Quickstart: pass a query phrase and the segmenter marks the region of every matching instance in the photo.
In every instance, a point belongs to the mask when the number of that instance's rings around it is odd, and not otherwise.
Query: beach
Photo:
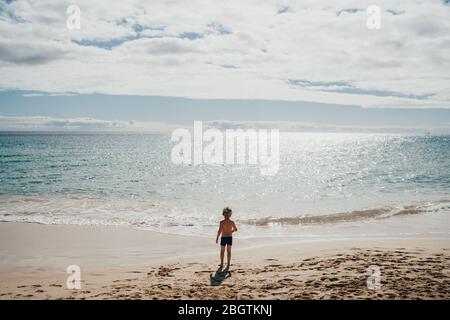
[[[174,235],[144,230],[134,230],[128,227],[52,225],[25,223],[0,223],[0,299],[218,299],[437,299],[450,299],[450,240],[443,238],[409,239],[379,238],[277,242],[270,243],[269,239],[236,239],[233,250],[233,261],[229,272],[218,272],[218,248],[215,244],[213,235],[209,238],[203,237]],[[80,266],[81,289],[69,289],[66,282],[69,275],[66,270],[69,265]]]
[[[169,303],[182,306],[177,316],[206,314],[187,311],[190,303],[211,314],[215,299],[228,308],[244,299],[243,307],[272,306],[271,300],[450,300],[450,0],[437,0],[365,3],[358,1],[202,1],[120,1],[104,3],[96,1],[8,0],[0,2],[0,221],[0,300],[176,300]],[[168,314],[167,303],[151,303],[150,314]],[[292,306],[295,314],[304,312],[303,303],[281,303]],[[259,311],[233,312],[224,314],[257,316]]]

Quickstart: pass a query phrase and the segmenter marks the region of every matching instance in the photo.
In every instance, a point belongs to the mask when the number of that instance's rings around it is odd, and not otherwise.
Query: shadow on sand
[[[215,272],[214,276],[213,274],[210,274],[210,285],[213,286],[217,286],[221,285],[223,281],[231,276],[231,272],[227,269],[229,268],[222,269],[221,267]]]

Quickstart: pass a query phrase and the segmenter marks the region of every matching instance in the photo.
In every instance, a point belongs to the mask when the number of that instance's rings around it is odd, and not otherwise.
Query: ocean
[[[178,234],[214,237],[223,206],[230,206],[239,229],[237,238],[267,237],[302,240],[373,237],[429,237],[450,239],[450,136],[423,136],[387,134],[327,133],[281,133],[279,168],[277,174],[270,176],[261,175],[259,167],[251,165],[176,165],[171,160],[171,151],[174,145],[169,134],[109,133],[22,133],[2,132],[0,136],[0,221],[48,224],[115,225]]]

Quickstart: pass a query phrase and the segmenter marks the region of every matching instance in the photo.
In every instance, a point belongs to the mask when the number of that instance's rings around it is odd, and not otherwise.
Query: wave
[[[183,206],[176,202],[158,201],[148,199],[88,197],[84,195],[67,195],[58,197],[18,196],[0,196],[0,221],[13,222],[31,222],[49,224],[114,225],[125,225],[142,228],[165,228],[186,227],[195,228],[215,226],[220,216],[211,215],[210,210],[206,207],[201,209],[194,206]],[[253,218],[251,213],[239,212],[237,222],[248,225],[260,226],[279,225],[322,225],[393,218],[406,218],[423,214],[442,211],[450,212],[450,199],[437,199],[431,202],[417,202],[413,205],[408,205],[393,207],[383,207],[341,212],[321,214],[278,217],[264,216]]]
[[[308,215],[292,217],[268,217],[244,220],[240,220],[240,222],[248,225],[265,226],[277,224],[278,225],[307,225],[328,224],[359,221],[373,219],[385,219],[393,217],[416,215],[428,212],[436,212],[443,209],[450,209],[450,205],[444,205],[450,201],[446,200],[443,200],[437,203],[420,205],[415,206],[413,205],[405,206],[401,208],[379,208],[362,210],[358,210],[328,214],[316,215]]]

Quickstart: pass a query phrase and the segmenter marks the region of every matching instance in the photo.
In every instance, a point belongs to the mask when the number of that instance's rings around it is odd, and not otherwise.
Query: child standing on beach
[[[224,220],[221,221],[218,230],[216,239],[216,243],[218,243],[219,236],[222,235],[220,245],[221,245],[220,252],[220,268],[224,267],[223,266],[224,254],[225,248],[227,248],[227,270],[230,266],[231,257],[232,237],[233,232],[237,232],[237,228],[234,222],[230,218],[232,214],[232,210],[227,206],[223,211]]]

